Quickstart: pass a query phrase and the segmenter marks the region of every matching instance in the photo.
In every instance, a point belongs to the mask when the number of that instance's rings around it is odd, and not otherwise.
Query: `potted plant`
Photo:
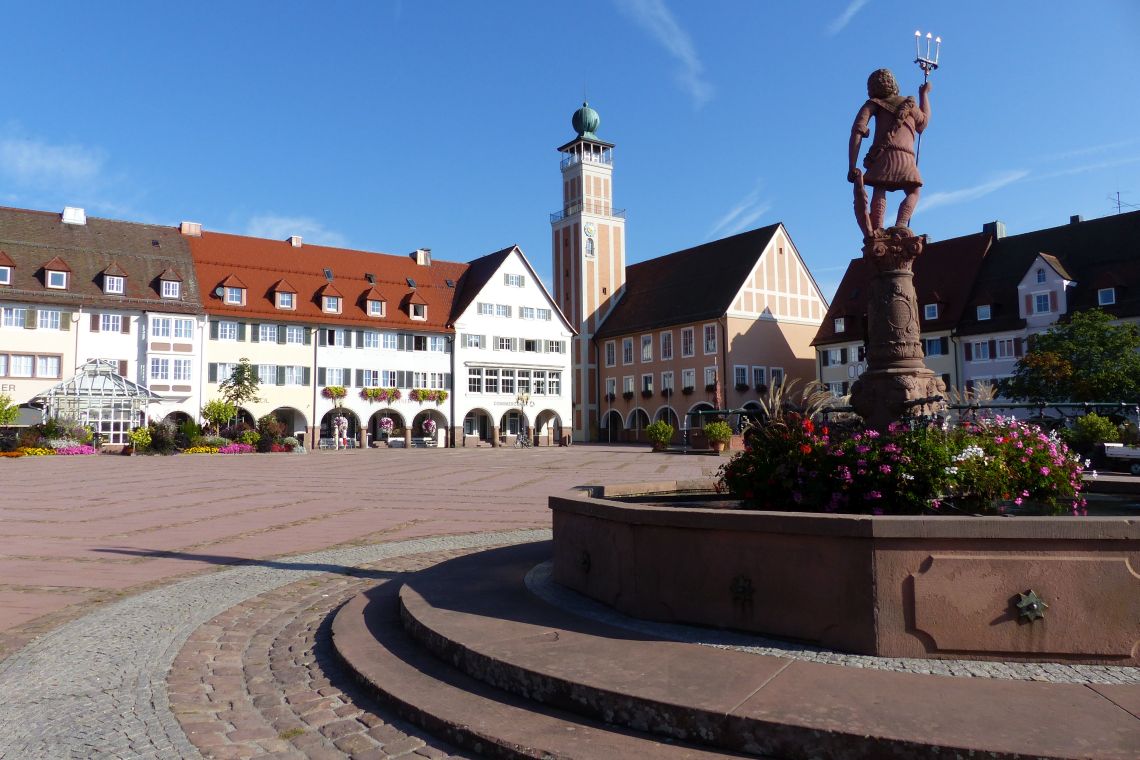
[[[666,451],[672,439],[674,434],[674,427],[661,419],[652,423],[645,428],[645,432],[652,445],[654,451]]]
[[[607,393],[605,397],[606,401],[611,402],[613,402],[616,398],[616,394],[614,393]]]
[[[647,399],[652,398],[654,394],[652,390],[648,389],[644,389],[641,394],[643,398]]]
[[[704,434],[714,451],[720,453],[724,451],[732,437],[732,429],[728,423],[721,421],[716,421],[708,423],[704,427]]]
[[[624,400],[628,401],[635,397],[633,391],[625,391],[622,395]]]
[[[685,395],[692,395],[694,391],[694,386],[684,386],[682,389],[682,393]]]
[[[710,383],[705,386],[706,392],[711,393],[715,393],[717,388],[716,383]]]
[[[737,383],[735,386],[735,390],[742,393],[748,391],[750,387],[748,383]]]
[[[335,402],[345,398],[346,394],[346,390],[344,386],[328,386],[322,389],[322,396]]]

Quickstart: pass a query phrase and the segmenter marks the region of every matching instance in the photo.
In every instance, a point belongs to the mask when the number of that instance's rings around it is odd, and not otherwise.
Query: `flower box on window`
[[[346,389],[342,386],[328,386],[322,389],[322,396],[335,401],[345,398],[346,394]]]
[[[716,391],[717,387],[716,383],[710,383],[705,386],[705,391],[709,393],[713,393]]]
[[[669,398],[673,393],[673,389],[668,387],[661,390],[661,395],[665,398]]]
[[[767,393],[768,389],[767,385],[763,384],[759,384],[754,387],[757,393],[763,394]]]
[[[631,400],[634,396],[634,392],[632,391],[625,391],[622,395],[624,400]]]
[[[736,391],[741,392],[747,392],[750,387],[747,383],[737,383],[735,386]]]
[[[654,394],[653,390],[646,389],[641,392],[642,397],[646,399],[652,398]]]
[[[614,393],[608,393],[604,396],[608,402],[613,402],[616,398],[616,394]]]
[[[694,386],[684,386],[682,389],[682,393],[685,395],[692,395],[694,391]]]

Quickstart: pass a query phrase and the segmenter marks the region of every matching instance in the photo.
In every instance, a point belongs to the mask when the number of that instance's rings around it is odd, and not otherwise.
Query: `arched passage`
[[[446,440],[447,421],[442,413],[434,409],[427,409],[418,413],[413,419],[411,428],[414,445],[438,446],[442,441]]]
[[[372,414],[368,423],[368,432],[372,441],[387,441],[391,439],[402,439],[405,420],[400,413],[390,408],[385,408]]]
[[[535,422],[535,445],[558,445],[563,435],[561,417],[554,410],[544,410],[537,415]]]
[[[657,411],[655,415],[655,421],[663,421],[672,426],[675,431],[680,429],[679,420],[675,411],[669,406],[662,406]]]
[[[650,423],[649,415],[643,408],[637,407],[630,412],[628,417],[626,426],[627,430],[627,440],[632,441],[642,441],[644,438],[644,430]]]
[[[610,443],[621,440],[624,425],[621,414],[616,410],[611,410],[602,418],[601,425],[601,440]]]
[[[308,425],[308,420],[304,413],[297,409],[292,407],[278,407],[271,412],[277,420],[284,426],[284,436],[290,436],[295,437],[303,443]]]
[[[359,440],[359,419],[355,413],[349,409],[342,407],[336,407],[325,414],[321,421],[319,447],[324,448],[337,448],[337,438],[341,438],[341,445],[354,448]],[[338,436],[334,422],[337,417],[344,417],[346,421],[344,436]]]
[[[491,415],[485,409],[477,408],[469,411],[464,418],[464,445],[476,445],[481,442],[491,442],[493,425]]]

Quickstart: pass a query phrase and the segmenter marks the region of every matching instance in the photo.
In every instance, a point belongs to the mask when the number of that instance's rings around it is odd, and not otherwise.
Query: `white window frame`
[[[68,277],[68,273],[60,270],[47,270],[45,277],[45,284],[47,288],[54,289],[67,289]]]
[[[616,342],[613,340],[607,340],[604,347],[605,353],[605,367],[612,367],[616,366]]]
[[[10,377],[23,378],[29,378],[34,377],[36,365],[36,359],[34,355],[20,354],[9,354],[9,366],[7,375]],[[26,372],[24,372],[24,366],[26,366]]]
[[[291,292],[279,291],[275,293],[276,299],[276,308],[283,310],[295,310],[295,294]]]
[[[176,358],[172,360],[172,382],[191,382],[193,375],[193,368],[191,359]]]
[[[100,315],[100,332],[112,332],[117,333],[122,331],[122,325],[123,315],[104,313]]]
[[[711,355],[716,354],[718,342],[717,327],[716,323],[707,323],[702,326],[702,331],[704,355]],[[710,327],[712,333],[710,338]]]
[[[673,334],[671,330],[667,330],[660,333],[660,359],[663,361],[669,361],[673,359]]]
[[[151,338],[166,338],[168,339],[172,337],[173,321],[171,317],[153,317],[151,321],[150,330]]]
[[[643,334],[641,337],[641,363],[648,363],[653,361],[653,338],[652,334]]]
[[[941,338],[928,338],[923,341],[924,354],[926,357],[941,356]]]
[[[845,332],[845,317],[836,317],[833,321],[834,332],[839,333]]]
[[[480,315],[491,316],[495,316],[495,304],[479,302],[477,304],[477,313]]]
[[[257,325],[259,342],[263,342],[267,343],[276,342],[277,338],[277,325],[273,324],[261,323]]]
[[[410,318],[414,320],[419,320],[423,321],[427,319],[427,304],[414,304],[410,304]]]
[[[520,319],[529,320],[534,320],[536,317],[536,311],[534,307],[526,306],[519,307],[519,313]]]
[[[990,304],[983,304],[976,307],[976,319],[979,321],[989,321],[992,317],[992,308]]]
[[[938,317],[938,303],[924,304],[924,318],[927,320],[936,320]]]
[[[169,358],[163,357],[151,357],[150,361],[149,374],[151,381],[157,381],[170,382],[170,362]]]
[[[525,276],[520,274],[505,273],[504,278],[505,285],[509,287],[515,287],[520,288],[525,287]]]
[[[57,309],[39,309],[37,312],[37,329],[52,330],[61,330],[61,311]]]
[[[617,377],[608,377],[605,379],[606,395],[616,397],[617,393]]]
[[[322,298],[322,310],[324,313],[335,314],[340,314],[342,307],[342,300],[340,296],[324,295]]]
[[[464,335],[464,348],[471,348],[480,349],[485,348],[485,335],[477,335],[468,333]]]
[[[538,308],[536,311],[536,316],[538,320],[546,321],[550,321],[552,318],[552,310],[547,308]]]
[[[483,393],[483,369],[477,368],[468,368],[468,393]]]
[[[1102,288],[1098,289],[1097,294],[1098,305],[1101,306],[1115,305],[1116,301],[1115,289],[1113,286],[1108,288]]]
[[[13,328],[24,328],[25,324],[27,307],[3,307],[3,326]]]
[[[623,376],[623,394],[628,393],[633,393],[635,390],[635,377],[631,375],[627,376]]]
[[[174,280],[161,280],[161,297],[169,299],[178,299],[181,295],[181,282]]]
[[[0,266],[0,285],[11,285],[11,277],[12,267],[8,266]]]
[[[286,344],[304,344],[305,334],[305,327],[293,325],[288,325],[286,328]]]
[[[368,299],[368,310],[369,316],[380,318],[386,317],[386,301],[374,299]]]
[[[173,321],[173,337],[177,339],[191,340],[194,336],[195,327],[195,323],[193,319],[175,318]]]
[[[767,371],[765,366],[753,365],[751,368],[753,387],[767,386]]]
[[[103,281],[105,294],[113,294],[122,295],[125,291],[125,278],[122,276],[108,275],[104,275]]]
[[[996,359],[1006,359],[1015,358],[1016,354],[1016,338],[995,339]]]
[[[1051,301],[1049,292],[1043,293],[1033,293],[1033,314],[1044,314],[1051,313]],[[1045,308],[1041,310],[1042,298]]]
[[[695,368],[687,368],[682,370],[681,377],[682,388],[691,388],[695,389]]]
[[[991,359],[988,340],[978,341],[972,342],[972,361],[976,362],[985,361],[990,361]]]
[[[838,366],[844,364],[842,360],[843,350],[840,348],[828,349],[828,362],[829,366]]]
[[[645,373],[641,375],[641,392],[649,391],[651,394],[654,390],[653,383],[654,376],[653,373]]]
[[[674,390],[674,372],[670,370],[661,372],[661,391],[667,390],[672,391]]]
[[[34,370],[36,378],[59,378],[61,375],[62,363],[61,356],[57,355],[36,355]],[[47,369],[45,365],[50,362],[54,364],[54,370]]]
[[[704,379],[704,386],[715,385],[717,382],[717,366],[706,366],[703,373]]]
[[[687,327],[681,329],[681,358],[692,358],[695,354],[695,328],[691,327]],[[688,350],[686,350],[686,342],[688,345]]]
[[[224,290],[224,303],[231,305],[244,305],[245,301],[245,289],[243,288],[226,286]]]
[[[623,366],[631,365],[634,363],[633,342],[633,337],[627,337],[622,339],[622,362]]]
[[[237,341],[238,337],[238,322],[227,320],[218,321],[218,341]]]
[[[1036,284],[1043,284],[1047,282],[1047,277],[1044,268],[1038,268],[1036,271]]]
[[[778,387],[782,385],[785,379],[785,372],[783,367],[769,367],[769,376],[773,387]]]
[[[749,369],[747,365],[734,365],[733,372],[734,385],[748,385],[748,377]]]

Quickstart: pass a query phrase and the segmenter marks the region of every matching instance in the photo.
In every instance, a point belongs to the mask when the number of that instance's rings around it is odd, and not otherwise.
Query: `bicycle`
[[[531,446],[530,440],[525,432],[520,432],[516,437],[514,445],[515,448],[530,448]]]

